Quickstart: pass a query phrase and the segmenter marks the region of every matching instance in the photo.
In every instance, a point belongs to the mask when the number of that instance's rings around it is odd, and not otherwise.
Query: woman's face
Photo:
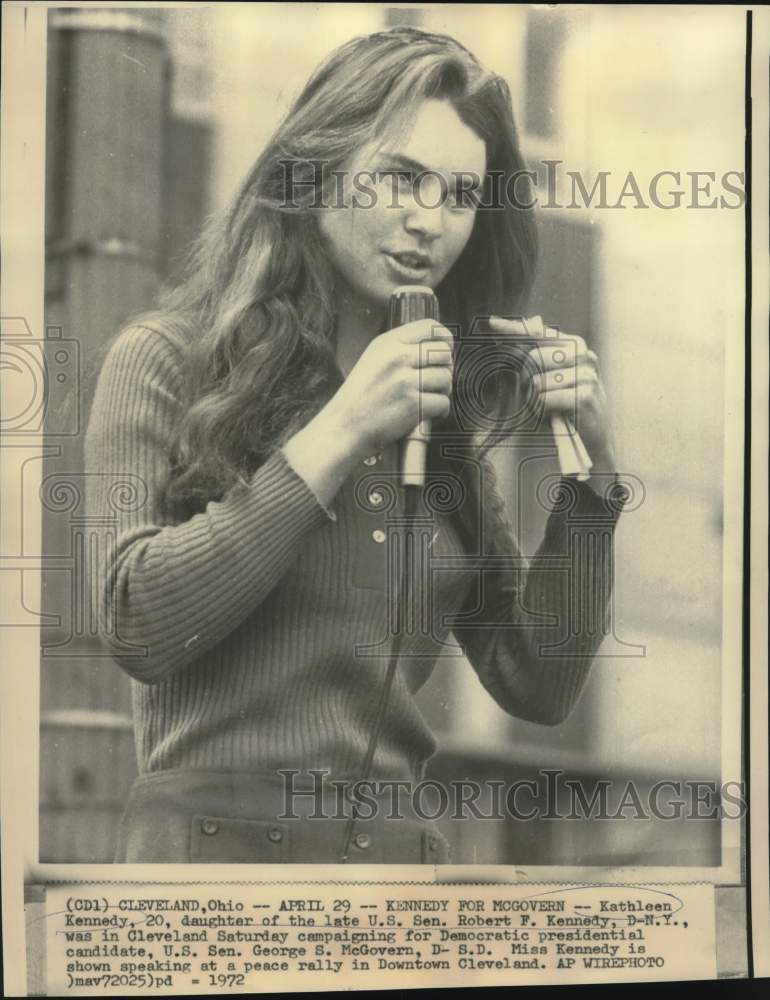
[[[461,120],[451,103],[430,98],[421,104],[412,126],[395,142],[365,146],[350,160],[319,217],[320,233],[342,285],[367,305],[386,306],[393,290],[400,285],[417,284],[436,288],[454,265],[470,237],[475,219],[475,208],[467,194],[473,182],[482,182],[486,168],[485,142]]]

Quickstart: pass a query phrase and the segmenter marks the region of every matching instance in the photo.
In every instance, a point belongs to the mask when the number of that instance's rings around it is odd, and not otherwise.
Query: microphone
[[[392,329],[420,319],[433,319],[439,322],[439,306],[437,298],[430,287],[416,286],[401,286],[395,289],[390,297],[388,328]],[[401,483],[405,486],[424,486],[427,447],[430,439],[431,423],[429,419],[424,419],[406,437],[402,444],[400,462]]]
[[[399,286],[392,292],[389,305],[389,330],[422,319],[439,320],[438,301],[432,289],[426,286]],[[387,667],[359,781],[368,781],[376,748],[384,724],[385,716],[398,665],[405,632],[399,627],[393,635]],[[400,469],[401,481],[404,486],[424,487],[426,454],[430,436],[430,420],[423,420],[402,442]],[[410,525],[416,516],[419,493],[413,489],[407,489],[404,495],[405,533],[395,606],[399,622],[410,604],[410,567],[412,560],[407,557],[407,537],[411,532]],[[358,808],[355,800],[346,826],[341,858],[342,863],[347,861],[355,827],[358,820]]]

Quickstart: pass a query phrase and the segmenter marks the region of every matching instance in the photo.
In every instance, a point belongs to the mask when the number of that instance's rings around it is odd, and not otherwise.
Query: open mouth
[[[415,273],[423,273],[430,269],[432,262],[428,256],[414,251],[407,252],[388,252],[387,255],[391,261],[395,262],[402,270]]]

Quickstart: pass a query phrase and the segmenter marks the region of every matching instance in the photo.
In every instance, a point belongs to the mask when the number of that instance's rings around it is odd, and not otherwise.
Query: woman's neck
[[[386,309],[362,298],[348,287],[338,287],[336,295],[337,301],[337,318],[335,346],[336,362],[346,377],[373,338],[383,331],[386,315]]]

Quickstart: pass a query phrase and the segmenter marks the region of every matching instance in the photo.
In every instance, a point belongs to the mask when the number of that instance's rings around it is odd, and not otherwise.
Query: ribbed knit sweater
[[[327,509],[277,447],[251,478],[182,523],[169,523],[160,515],[159,492],[168,466],[170,437],[182,414],[183,346],[170,328],[134,324],[121,332],[105,360],[95,393],[86,442],[89,515],[102,519],[104,542],[97,572],[104,642],[118,664],[131,676],[139,773],[176,769],[259,771],[327,769],[334,778],[356,779],[360,772],[386,668],[392,633],[393,569],[399,510],[392,485],[397,468],[397,446],[367,460],[347,479]],[[485,546],[485,558],[464,551],[451,515],[423,508],[415,619],[406,638],[371,777],[419,780],[437,744],[413,697],[435,668],[459,669],[463,652],[490,694],[510,714],[552,725],[565,717],[576,702],[601,639],[611,591],[612,535],[617,513],[586,484],[571,484],[573,503],[550,514],[542,544],[527,569],[505,520],[490,463],[484,462],[483,501],[491,506],[500,536]]]

